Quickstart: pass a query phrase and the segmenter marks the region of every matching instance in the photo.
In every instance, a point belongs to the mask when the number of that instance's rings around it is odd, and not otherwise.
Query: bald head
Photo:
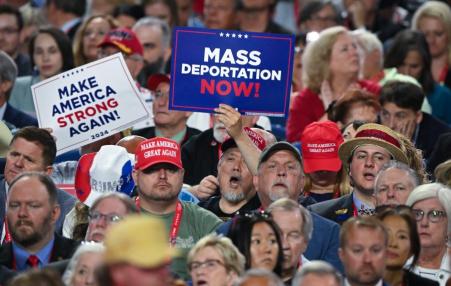
[[[129,135],[131,136],[127,136],[118,141],[116,144],[118,146],[124,147],[127,151],[128,153],[135,154],[135,151],[137,147],[142,141],[147,140],[144,137],[136,135]]]

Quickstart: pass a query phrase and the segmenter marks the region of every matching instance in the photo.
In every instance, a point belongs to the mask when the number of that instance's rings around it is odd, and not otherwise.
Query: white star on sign
[[[248,37],[247,33],[246,35],[245,33],[244,38],[247,39]]]
[[[235,38],[236,36],[236,34],[234,32],[232,35],[232,38]]]
[[[238,34],[238,38],[242,38],[242,35],[240,34]]]
[[[220,37],[224,37],[222,36],[224,35],[221,31],[220,36]]]
[[[231,35],[228,33],[226,33],[226,37],[229,37]]]

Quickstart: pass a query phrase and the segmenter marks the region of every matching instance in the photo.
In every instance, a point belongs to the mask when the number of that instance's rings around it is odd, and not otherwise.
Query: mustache
[[[23,226],[34,226],[33,222],[28,220],[23,219],[19,219],[16,223],[15,225],[16,227]]]

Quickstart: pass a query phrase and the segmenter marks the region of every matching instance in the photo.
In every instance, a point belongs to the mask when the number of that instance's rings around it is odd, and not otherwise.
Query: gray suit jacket
[[[63,223],[67,213],[73,208],[76,202],[76,198],[66,192],[62,190],[58,189],[57,192],[57,201],[60,206],[61,212],[60,216],[57,221],[56,224],[55,232],[62,235],[62,229]],[[6,195],[6,182],[4,178],[1,178],[0,181],[0,238],[3,230],[3,225],[5,217]]]

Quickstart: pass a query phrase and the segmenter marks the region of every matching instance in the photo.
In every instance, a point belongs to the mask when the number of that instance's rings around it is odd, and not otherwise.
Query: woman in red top
[[[310,123],[328,117],[324,114],[330,104],[340,98],[348,89],[364,89],[374,94],[378,94],[380,88],[377,84],[367,81],[358,80],[359,68],[359,59],[356,44],[350,32],[344,27],[337,26],[322,31],[316,41],[308,44],[305,50],[302,58],[303,68],[303,76],[304,88],[300,94],[294,98],[291,106],[286,128],[287,134],[287,140],[291,142],[299,141],[303,130]]]

